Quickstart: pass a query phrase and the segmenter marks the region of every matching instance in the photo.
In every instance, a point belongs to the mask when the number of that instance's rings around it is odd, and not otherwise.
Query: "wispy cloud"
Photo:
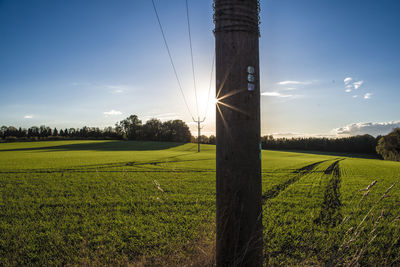
[[[121,111],[113,110],[112,108],[112,110],[105,112],[103,112],[104,115],[109,116],[121,115],[122,113]]]
[[[347,77],[344,79],[344,83],[346,84],[348,84],[354,79],[352,77]]]
[[[364,81],[362,80],[355,82],[353,84],[355,90],[356,90],[362,85]]]
[[[368,93],[364,94],[364,99],[370,99],[372,97],[372,93]]]
[[[299,89],[295,87],[286,87],[281,89],[283,91],[291,91]]]
[[[344,80],[345,88],[345,92],[349,92],[348,93],[358,89],[363,85],[364,81],[362,80],[355,81],[352,77],[346,77]]]
[[[25,114],[24,119],[32,119],[33,117],[33,115],[26,115]]]
[[[119,94],[133,90],[133,86],[125,84],[105,84],[89,82],[75,82],[70,84],[73,85],[71,86],[87,89],[91,89],[102,90],[106,89],[112,93]]]
[[[132,89],[132,87],[128,85],[106,85],[105,87],[112,90],[113,93],[117,93],[118,94],[126,92]]]
[[[264,92],[260,94],[263,96],[278,97],[283,98],[287,98],[294,97],[293,95],[285,94],[283,94],[279,92],[274,91],[272,92]]]
[[[357,135],[368,134],[376,136],[379,135],[384,135],[388,133],[394,129],[395,128],[400,127],[400,121],[392,121],[390,122],[362,122],[350,124],[343,127],[337,128],[333,130],[333,132],[340,136],[343,135],[351,136],[352,135]]]
[[[310,84],[310,82],[297,81],[287,80],[286,81],[282,81],[277,83],[279,85],[303,85]]]

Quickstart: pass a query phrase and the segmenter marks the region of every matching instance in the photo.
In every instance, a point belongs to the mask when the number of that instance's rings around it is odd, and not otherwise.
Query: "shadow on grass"
[[[0,152],[21,151],[37,151],[41,150],[54,151],[80,151],[84,150],[103,151],[134,151],[163,150],[172,148],[184,145],[184,143],[168,142],[137,141],[106,141],[102,142],[75,143],[68,144],[51,146],[35,147],[8,149],[0,150]],[[191,150],[190,147],[184,151]]]

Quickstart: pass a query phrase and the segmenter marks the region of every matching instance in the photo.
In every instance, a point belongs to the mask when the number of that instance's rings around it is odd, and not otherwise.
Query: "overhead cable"
[[[158,23],[164,42],[170,61],[172,67],[181,93],[185,104],[188,111],[193,120],[194,120],[194,117],[189,108],[181,83],[177,73],[175,65],[170,51],[165,35],[159,16],[157,10],[154,0],[151,0],[155,14],[157,18]],[[196,106],[197,104],[197,93],[196,95]],[[193,67],[193,63],[192,62],[192,67]],[[193,57],[192,55],[192,59],[193,61]],[[193,73],[194,73],[194,69],[193,69]],[[197,110],[198,112],[198,108],[197,106]],[[189,34],[190,36],[190,31]]]
[[[196,101],[197,116],[199,117],[198,99],[197,94],[197,90],[195,74],[194,60],[193,55],[192,42],[190,26],[189,11],[188,4],[188,0],[185,0],[186,6],[187,21],[189,38],[190,49],[191,57],[192,70],[193,80],[194,89]]]
[[[208,94],[207,99],[205,112],[203,121],[205,120],[207,115],[209,103],[211,89],[212,87],[213,76],[215,61],[215,50],[214,52],[212,62],[210,78]]]

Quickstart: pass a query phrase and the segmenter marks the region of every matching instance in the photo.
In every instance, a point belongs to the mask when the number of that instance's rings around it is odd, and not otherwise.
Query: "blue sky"
[[[53,127],[109,126],[131,114],[137,114],[144,122],[153,116],[164,120],[178,118],[190,123],[191,119],[186,110],[165,49],[150,0],[103,1],[19,0],[0,0],[0,124],[26,127],[44,124]],[[374,134],[385,133],[395,126],[400,126],[400,110],[397,103],[400,98],[399,83],[400,55],[396,48],[400,47],[400,5],[399,1],[333,0],[263,0],[261,4],[260,46],[262,134],[273,134],[277,136],[318,135],[334,135],[368,133]],[[191,109],[195,114],[195,100],[193,90],[184,0],[155,0],[171,51]],[[205,113],[214,46],[212,15],[212,1],[189,0],[191,18],[194,56],[197,77],[200,114]],[[213,134],[215,129],[215,109],[211,103],[204,129],[204,134]],[[190,124],[194,135],[195,126]]]

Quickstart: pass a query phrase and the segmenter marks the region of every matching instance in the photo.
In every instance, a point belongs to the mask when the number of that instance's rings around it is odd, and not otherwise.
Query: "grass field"
[[[202,153],[196,153],[198,147],[193,144],[109,141],[59,141],[53,142],[19,143],[0,144],[0,265],[9,266],[34,265],[140,265],[148,266],[162,265],[194,265],[203,266],[213,262],[215,237],[215,146],[202,145]],[[262,152],[264,248],[265,264],[274,265],[377,265],[400,265],[400,192],[398,183],[400,176],[400,163],[342,156],[270,151]]]

